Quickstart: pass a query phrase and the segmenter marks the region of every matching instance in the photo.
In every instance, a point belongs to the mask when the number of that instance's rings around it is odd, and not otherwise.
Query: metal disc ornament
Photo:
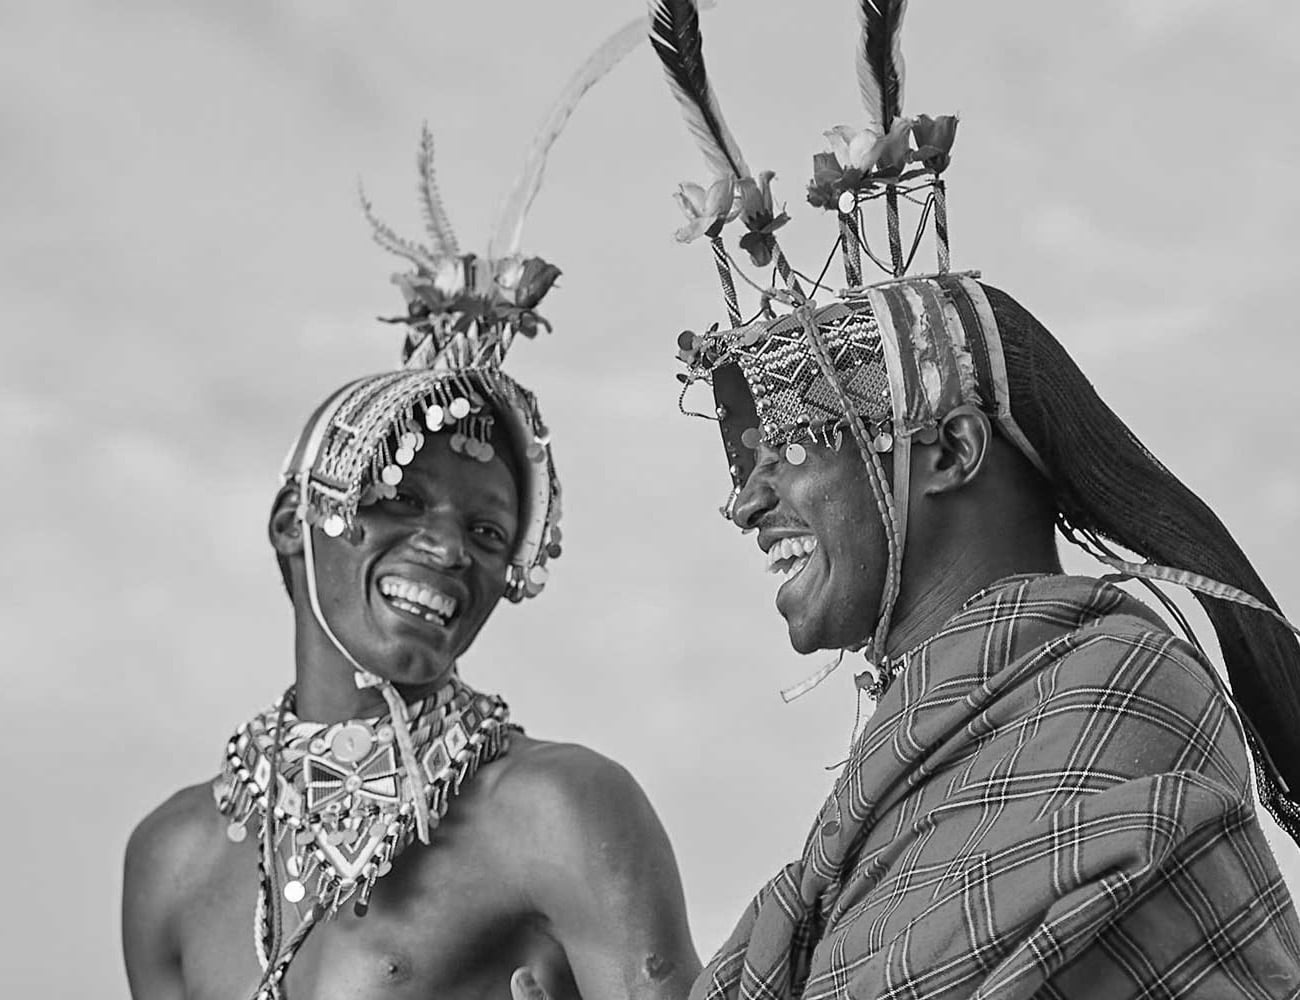
[[[360,724],[350,723],[339,729],[330,739],[330,750],[336,759],[345,763],[355,763],[365,758],[370,752],[373,746],[373,741],[368,728]]]

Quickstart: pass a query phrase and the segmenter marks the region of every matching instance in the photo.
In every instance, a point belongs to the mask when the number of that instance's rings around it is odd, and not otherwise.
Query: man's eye
[[[390,498],[389,503],[408,509],[418,509],[423,505],[420,499],[416,494],[403,490],[397,490],[395,494]]]
[[[509,543],[509,539],[504,530],[499,526],[492,524],[479,524],[473,529],[476,534],[485,539],[497,545],[503,546]]]

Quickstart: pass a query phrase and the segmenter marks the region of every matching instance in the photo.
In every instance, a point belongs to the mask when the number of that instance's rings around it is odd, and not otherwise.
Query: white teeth
[[[769,572],[781,572],[789,573],[802,568],[806,564],[807,558],[817,547],[817,540],[813,535],[790,538],[783,538],[777,541],[767,553],[767,567]],[[790,560],[795,560],[787,565],[781,565]]]
[[[457,608],[457,601],[448,595],[439,592],[427,586],[394,576],[388,576],[380,580],[380,590],[383,595],[411,607],[407,609],[420,613],[428,611],[442,620],[450,619],[455,613]],[[432,616],[425,614],[426,620],[433,620]]]

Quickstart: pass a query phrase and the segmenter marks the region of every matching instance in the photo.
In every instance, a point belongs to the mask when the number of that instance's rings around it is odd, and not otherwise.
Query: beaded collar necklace
[[[481,694],[455,679],[432,695],[408,707],[411,738],[420,773],[412,777],[402,768],[395,728],[389,716],[332,723],[304,722],[294,714],[294,688],[239,728],[227,743],[222,769],[212,786],[217,808],[229,821],[226,834],[234,842],[244,841],[252,824],[263,843],[255,938],[264,976],[256,996],[278,996],[280,981],[311,926],[353,900],[357,916],[365,915],[376,881],[390,871],[395,857],[416,838],[416,795],[426,801],[431,828],[436,827],[464,782],[484,764],[506,753],[512,727],[505,702],[497,696]],[[282,947],[279,920],[281,898],[293,905],[309,901],[310,911]]]

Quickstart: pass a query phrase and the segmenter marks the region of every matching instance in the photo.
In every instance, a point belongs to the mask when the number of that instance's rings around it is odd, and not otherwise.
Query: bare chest
[[[562,952],[533,915],[520,904],[517,887],[505,883],[487,859],[462,840],[408,848],[376,887],[367,916],[357,918],[349,908],[312,928],[285,978],[290,1000],[364,1000],[368,998],[499,997],[508,989],[509,975],[518,964],[537,963],[562,982],[569,977]],[[248,842],[226,850],[182,910],[180,933],[183,977],[188,1000],[239,1000],[250,997],[261,973],[255,952],[256,850]],[[284,936],[291,935],[299,920],[298,910],[287,903],[282,907]]]

